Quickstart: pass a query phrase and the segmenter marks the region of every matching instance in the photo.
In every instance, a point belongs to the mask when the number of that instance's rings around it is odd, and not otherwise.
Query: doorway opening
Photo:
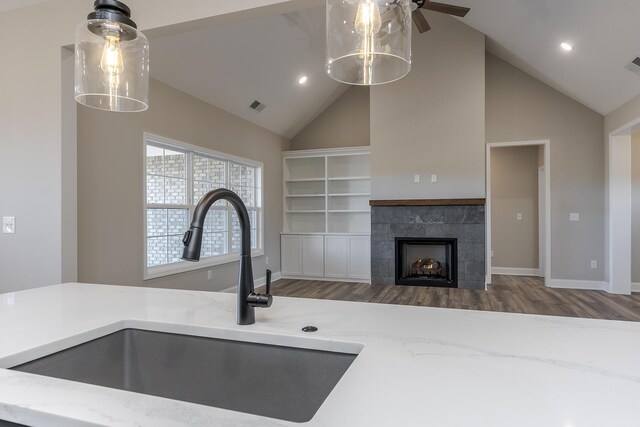
[[[632,162],[632,142],[634,135],[640,132],[640,118],[639,118],[610,133],[607,143],[607,184],[608,197],[606,208],[607,224],[605,241],[608,245],[606,252],[605,275],[608,279],[610,293],[619,294],[629,294],[633,291],[640,291],[640,287],[632,283],[632,230],[633,201],[632,194],[633,183]]]
[[[487,143],[486,163],[487,173],[487,203],[486,207],[487,223],[486,254],[487,273],[486,282],[491,284],[491,274],[501,274],[544,277],[545,286],[549,286],[551,275],[551,246],[550,147],[550,140]]]

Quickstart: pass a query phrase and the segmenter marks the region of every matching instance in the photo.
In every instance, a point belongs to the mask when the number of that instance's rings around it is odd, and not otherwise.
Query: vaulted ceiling
[[[178,35],[151,39],[151,73],[153,77],[169,85],[279,134],[291,138],[344,92],[348,86],[337,83],[326,75],[324,66],[325,48],[325,8],[315,8],[288,14],[237,23]],[[266,107],[260,114],[252,110],[248,106],[255,100],[265,103]],[[304,86],[297,83],[303,75],[308,77]]]
[[[168,84],[287,137],[292,137],[348,87],[334,82],[324,74],[325,36],[325,16],[323,7],[291,14],[238,23],[192,33],[153,40],[153,60],[152,75]],[[460,20],[487,35],[487,50],[599,113],[605,115],[640,93],[640,76],[624,68],[640,53],[640,28],[635,21],[640,14],[640,0],[449,0],[453,3],[471,8],[471,12]],[[258,114],[246,108],[255,98],[268,106],[262,113]],[[298,86],[296,82],[300,75],[309,75],[307,86]],[[561,42],[569,42],[575,47],[571,53],[560,49]]]
[[[152,76],[166,83],[284,136],[292,137],[349,87],[330,80],[324,72],[325,38],[325,15],[322,7],[284,15],[237,23],[175,36],[152,39]],[[640,0],[441,0],[472,8],[471,12],[460,20],[487,35],[487,50],[594,110],[605,115],[640,93],[640,76],[624,68],[640,53],[640,27],[636,22],[640,12]],[[0,12],[43,2],[48,0],[0,0]],[[256,98],[268,107],[259,115],[246,107]],[[569,42],[575,47],[572,52],[561,51],[560,42]],[[296,81],[303,75],[308,75],[308,83],[301,87]]]
[[[640,76],[624,69],[635,57],[640,56],[640,27],[637,22],[640,12],[640,1],[636,0],[455,0],[456,4],[471,7],[471,11],[462,21],[487,35],[487,50],[603,115],[607,114],[640,93]],[[564,41],[575,46],[572,52],[561,51],[560,45]]]

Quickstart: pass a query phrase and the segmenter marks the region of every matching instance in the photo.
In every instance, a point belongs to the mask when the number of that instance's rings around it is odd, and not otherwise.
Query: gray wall
[[[600,281],[604,279],[603,269],[590,269],[590,260],[597,260],[600,266],[604,265],[604,146],[602,138],[604,130],[604,121],[602,116],[492,55],[487,53],[487,91],[486,128],[487,142],[502,142],[547,139],[551,141],[551,241],[552,279],[591,280]],[[569,212],[580,212],[580,222],[569,222]]]
[[[428,12],[428,18],[433,30],[423,34],[414,31],[412,48],[413,60],[411,73],[400,81],[371,88],[371,141],[372,199],[413,199],[485,197],[484,137],[485,133],[485,36],[450,16]],[[430,184],[430,174],[439,174],[438,184]],[[424,175],[421,183],[414,183],[414,174]]]
[[[632,282],[636,283],[640,283],[640,133],[635,133],[632,138],[632,221]]]
[[[538,155],[539,147],[535,146],[492,148],[491,153],[491,184],[492,248],[494,252],[492,267],[515,268],[539,268],[538,199]],[[517,213],[522,213],[522,220],[517,220]]]
[[[2,52],[2,64],[13,64],[2,68],[0,115],[3,155],[0,164],[0,181],[11,184],[4,187],[0,199],[0,216],[16,216],[17,235],[0,235],[0,293],[59,283],[63,280],[73,280],[75,241],[62,238],[62,231],[74,228],[75,198],[68,193],[73,193],[75,177],[70,168],[74,168],[74,149],[67,149],[74,144],[68,137],[75,110],[67,101],[68,91],[63,96],[63,68],[61,64],[61,46],[73,45],[76,26],[87,14],[91,2],[76,0],[56,0],[0,14],[0,38],[13,41],[4,45]],[[173,7],[175,2],[167,0],[142,1],[133,0],[128,3],[135,12],[140,28],[151,36],[149,29],[174,26],[165,30],[164,34],[194,28],[196,19],[199,27],[213,21],[221,23],[240,18],[235,12],[247,10],[241,17],[247,19],[268,13],[280,13],[321,4],[320,0],[256,0],[240,2],[236,0],[203,1],[199,0],[182,0],[179,8]],[[25,254],[33,253],[37,249],[37,261]]]
[[[264,163],[265,252],[273,271],[279,271],[280,260],[279,235],[282,228],[282,168],[281,151],[290,147],[288,141],[273,133],[152,79],[150,92],[151,106],[147,112],[136,114],[112,114],[84,107],[78,109],[78,268],[80,282],[211,290],[220,290],[233,286],[237,280],[238,264],[232,263],[143,282],[143,131],[148,132],[207,148],[259,161]],[[265,257],[254,258],[254,273],[256,277],[264,276]],[[212,282],[206,280],[207,269],[214,269]]]
[[[291,140],[291,150],[317,149],[360,146],[368,146],[370,142],[370,92],[368,87],[354,86],[349,89],[301,131]]]
[[[624,126],[640,117],[640,95],[633,98],[612,112],[606,115],[605,118],[604,132],[605,140],[608,144],[609,134],[612,132]]]

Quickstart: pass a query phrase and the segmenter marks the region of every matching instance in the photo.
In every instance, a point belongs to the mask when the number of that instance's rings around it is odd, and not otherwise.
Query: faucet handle
[[[269,269],[267,269],[266,272],[266,294],[270,294],[271,287],[271,283],[272,271]]]
[[[251,307],[268,308],[272,305],[273,297],[270,293],[271,283],[271,278],[272,272],[268,268],[266,271],[266,290],[265,294],[250,293],[247,298],[247,302]]]

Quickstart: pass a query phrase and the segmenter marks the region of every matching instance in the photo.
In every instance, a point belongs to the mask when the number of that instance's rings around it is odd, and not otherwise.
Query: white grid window
[[[224,201],[217,201],[208,212],[205,223],[200,263],[195,264],[179,260],[183,249],[182,236],[189,226],[195,207],[202,196],[209,191],[219,188],[227,188],[237,193],[247,206],[250,218],[252,254],[256,256],[263,254],[262,163],[216,152],[150,135],[145,135],[145,278],[152,278],[229,262],[237,260],[241,239],[239,222],[233,206]]]

